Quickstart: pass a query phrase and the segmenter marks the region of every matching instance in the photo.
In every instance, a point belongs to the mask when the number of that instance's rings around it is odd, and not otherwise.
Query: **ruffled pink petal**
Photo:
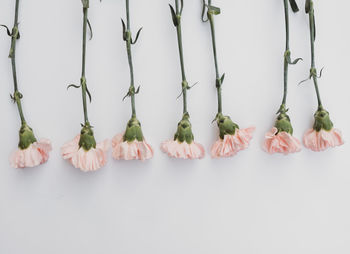
[[[147,160],[152,158],[154,153],[152,148],[145,140],[143,141],[123,142],[123,135],[125,134],[117,134],[112,140],[113,154],[112,154],[114,159],[119,160],[143,160],[141,161]]]
[[[40,165],[44,163],[48,160],[49,156],[49,153],[52,149],[51,143],[48,139],[44,139],[30,145],[28,148],[23,150],[21,149],[14,151],[10,157],[10,163],[11,167],[16,168],[29,168],[34,167]]]
[[[77,135],[73,140],[65,144],[61,149],[61,153],[63,158],[69,161],[74,167],[86,172],[96,171],[105,165],[107,161],[107,154],[109,146],[109,142],[110,141],[106,140],[100,143],[96,144],[96,148],[93,148],[86,152],[83,148],[79,148],[80,135]]]
[[[308,130],[305,134],[303,139],[304,143],[305,146],[310,149],[317,152],[319,151],[323,151],[331,147],[334,147],[339,146],[344,144],[340,130],[333,128],[332,130],[328,131],[322,129],[322,130],[318,132],[313,129]]]
[[[63,159],[68,160],[66,159],[71,159],[79,149],[79,145],[80,135],[77,135],[72,141],[68,142],[61,147],[61,154],[63,158]]]
[[[263,148],[265,151],[271,154],[278,153],[282,153],[286,155],[290,153],[293,153],[301,151],[301,144],[299,140],[288,133],[286,132],[282,132],[278,133],[278,129],[275,127],[273,127],[270,132],[266,133]]]
[[[241,129],[237,129],[234,135],[225,135],[223,140],[221,139],[217,140],[212,147],[211,152],[212,157],[215,158],[219,158],[232,157],[238,152],[247,148],[253,136],[254,130],[255,132],[255,127],[249,127],[251,128]]]
[[[174,158],[183,159],[201,159],[204,157],[205,153],[204,147],[200,144],[193,142],[190,145],[186,142],[179,143],[178,141],[174,140],[168,140],[170,141],[166,141],[161,144],[161,149],[163,152],[169,154],[167,155]]]
[[[36,143],[36,145],[38,150],[42,156],[42,163],[44,163],[48,160],[49,156],[49,152],[53,151],[52,150],[52,148],[51,141],[47,139],[43,139]]]

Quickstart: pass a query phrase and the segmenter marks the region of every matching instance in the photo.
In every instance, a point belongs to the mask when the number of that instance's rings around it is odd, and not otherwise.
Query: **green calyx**
[[[316,112],[314,115],[315,120],[314,124],[313,129],[317,131],[317,132],[323,129],[327,131],[329,131],[333,128],[333,124],[331,120],[330,119],[329,112],[324,109],[321,106]]]
[[[221,113],[216,116],[216,118],[217,124],[220,132],[219,135],[221,139],[224,139],[225,135],[234,135],[236,131],[236,129],[239,129],[239,126],[233,122],[229,116],[225,116]]]
[[[282,104],[277,114],[279,114],[275,123],[275,127],[278,129],[278,133],[283,132],[289,133],[289,134],[293,135],[293,129],[290,118],[287,114],[288,110],[287,108],[286,110],[285,104]]]
[[[177,132],[176,132],[174,136],[174,140],[176,140],[181,143],[185,142],[186,140],[186,143],[191,144],[194,140],[194,136],[192,132],[192,126],[189,120],[189,118],[190,118],[188,113],[184,114],[182,119],[178,124]]]
[[[25,122],[24,125],[23,123],[19,132],[19,142],[18,147],[23,150],[27,149],[30,145],[37,141],[33,132],[32,128],[30,128]]]
[[[293,135],[293,128],[291,123],[290,118],[286,113],[280,113],[275,123],[275,127],[278,129],[278,133],[281,132],[285,132],[290,134]]]
[[[81,0],[82,4],[83,4],[83,8],[89,8],[89,0]]]
[[[93,148],[96,148],[96,143],[93,132],[92,127],[89,123],[86,123],[83,127],[80,134],[79,146],[81,149],[81,147],[86,151],[88,151]]]
[[[129,121],[123,138],[124,142],[132,142],[136,140],[139,141],[143,141],[144,139],[141,127],[141,123],[139,121],[136,117],[132,117]]]

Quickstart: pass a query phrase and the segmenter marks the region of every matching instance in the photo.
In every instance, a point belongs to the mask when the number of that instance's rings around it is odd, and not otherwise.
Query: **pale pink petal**
[[[304,143],[305,146],[310,149],[317,152],[319,151],[323,151],[329,148],[339,146],[344,144],[341,133],[338,129],[333,128],[332,130],[328,131],[322,129],[322,130],[318,132],[315,130],[311,129],[306,132],[303,139]]]
[[[288,133],[286,132],[281,132],[276,136],[278,136],[280,143],[280,144],[283,149],[283,153],[287,154],[290,153],[300,152],[301,150],[301,143],[299,140]]]
[[[153,149],[149,144],[144,141],[142,142],[137,143],[138,148],[139,152],[139,158],[142,160],[147,160],[152,158],[154,153]]]
[[[123,135],[125,134],[117,134],[112,140],[113,154],[112,154],[114,159],[119,160],[143,160],[141,161],[147,160],[152,158],[154,153],[152,148],[145,140],[143,141],[138,141],[136,140],[132,142],[128,142],[123,140]]]
[[[282,132],[278,133],[278,129],[275,127],[273,127],[270,132],[266,133],[263,148],[265,151],[271,154],[278,153],[282,153],[286,155],[290,153],[293,153],[301,151],[301,144],[299,140],[288,133],[286,132]]]
[[[335,128],[333,128],[333,135],[335,146],[340,146],[344,144],[344,140],[343,140],[341,131]]]
[[[100,149],[105,152],[107,152],[109,150],[110,146],[110,141],[107,139],[103,140],[105,141],[96,144],[96,149]]]
[[[183,159],[201,159],[204,157],[205,153],[204,147],[200,144],[193,142],[190,145],[186,142],[179,143],[178,141],[174,140],[168,140],[170,141],[166,141],[161,144],[161,150],[169,156],[174,158]]]
[[[239,150],[240,149],[236,149],[232,135],[225,135],[224,140],[220,139],[215,142],[212,148],[211,153],[212,157],[215,158],[226,157],[230,157],[236,154]]]
[[[254,130],[255,132],[255,127],[249,127],[251,128],[241,129],[236,129],[235,134],[233,135],[225,135],[223,140],[221,139],[217,140],[212,147],[211,152],[212,157],[214,158],[218,158],[231,157],[235,155],[238,152],[247,148],[248,148],[250,142],[253,136]]]
[[[189,159],[198,159],[196,158],[202,159],[204,157],[205,151],[204,147],[200,144],[193,142],[190,146],[192,157]]]
[[[61,152],[63,159],[68,159],[72,158],[72,157],[79,149],[79,145],[80,135],[77,135],[73,140],[67,143],[61,147]]]
[[[107,154],[109,146],[109,141],[107,140],[96,144],[96,148],[92,148],[88,151],[86,151],[82,148],[79,148],[80,134],[71,141],[65,144],[61,149],[61,153],[63,158],[69,161],[74,167],[86,172],[96,171],[105,165],[107,161]]]
[[[37,142],[32,143],[27,149],[18,149],[12,153],[11,157],[10,158],[10,163],[11,167],[16,168],[29,168],[34,167],[40,165],[44,163],[48,160],[49,156],[49,153],[52,149],[50,140],[44,139]]]
[[[38,141],[40,142],[35,143],[35,145],[42,156],[42,163],[44,163],[48,160],[49,156],[49,152],[53,151],[52,150],[52,148],[51,141],[47,139],[42,139]]]
[[[250,127],[252,128],[242,129],[237,129],[235,135],[233,135],[234,142],[237,148],[239,148],[239,150],[243,150],[247,148],[249,145],[249,143],[253,136],[253,132],[255,131],[255,127]]]
[[[114,148],[119,144],[123,142],[123,138],[124,134],[117,134],[112,140],[112,148]]]

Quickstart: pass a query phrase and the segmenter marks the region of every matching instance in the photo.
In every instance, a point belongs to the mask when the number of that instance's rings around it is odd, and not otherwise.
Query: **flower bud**
[[[315,114],[314,115],[315,120],[313,128],[315,130],[318,132],[322,129],[328,131],[332,130],[333,126],[333,124],[331,120],[330,119],[329,112],[322,108],[319,108]]]
[[[178,124],[178,125],[177,131],[174,137],[174,140],[176,140],[181,143],[183,143],[185,140],[186,142],[186,143],[190,144],[193,142],[194,138],[194,136],[192,132],[192,128],[191,124],[189,120],[189,114],[184,114],[183,118],[182,119]]]
[[[86,151],[88,151],[93,148],[96,148],[96,142],[94,136],[94,134],[92,128],[88,122],[86,125],[84,125],[82,129],[80,135],[79,145],[80,149],[81,147]]]
[[[229,116],[223,116],[222,114],[218,114],[216,119],[217,121],[217,123],[220,133],[219,135],[221,139],[224,139],[225,135],[234,135],[236,131],[236,129],[239,129],[239,126],[233,122]]]
[[[32,128],[30,128],[25,122],[24,125],[23,123],[19,132],[19,142],[18,147],[23,150],[26,149],[32,144],[37,141],[33,132]]]
[[[141,124],[139,120],[135,117],[133,117],[129,120],[123,139],[123,141],[132,142],[135,140],[140,141],[140,142],[144,140],[143,133],[142,134]]]

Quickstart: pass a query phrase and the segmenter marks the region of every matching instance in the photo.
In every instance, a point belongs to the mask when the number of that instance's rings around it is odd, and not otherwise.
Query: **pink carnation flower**
[[[106,164],[107,160],[107,153],[109,146],[109,141],[107,140],[97,144],[96,148],[92,148],[88,151],[81,147],[80,149],[79,145],[80,135],[77,135],[73,140],[65,144],[61,149],[61,153],[63,158],[68,161],[76,168],[78,168],[85,172],[94,171],[98,170]]]
[[[152,158],[154,153],[152,148],[145,140],[143,141],[139,141],[135,140],[131,142],[124,141],[123,138],[124,134],[118,134],[112,139],[113,157],[114,159],[119,160],[143,160],[141,161],[147,160]]]
[[[167,155],[174,158],[183,159],[201,159],[204,157],[205,153],[204,147],[200,144],[194,142],[193,140],[191,144],[189,144],[185,141],[181,143],[179,141],[175,140],[168,140],[170,141],[166,141],[161,144],[161,149],[163,152],[169,154]]]
[[[334,147],[339,146],[344,144],[342,137],[341,131],[337,129],[333,128],[329,131],[325,131],[327,130],[322,129],[319,131],[317,131],[313,129],[308,130],[305,134],[303,139],[304,143],[305,146],[310,149],[317,152],[319,151],[323,151],[331,147]]]
[[[247,148],[249,145],[249,143],[253,136],[253,132],[255,131],[255,127],[249,127],[251,128],[241,129],[236,128],[235,133],[234,135],[225,134],[224,139],[220,139],[216,141],[211,150],[211,154],[213,158],[228,157],[234,156],[236,153]]]
[[[44,163],[48,160],[49,156],[49,153],[52,149],[51,143],[48,139],[43,139],[38,142],[35,142],[25,149],[19,149],[13,152],[10,158],[10,163],[11,167],[16,168],[29,168],[34,167],[40,165]]]
[[[286,155],[290,153],[294,153],[302,151],[301,150],[301,144],[299,140],[287,132],[284,131],[279,133],[277,127],[273,127],[270,132],[266,133],[265,137],[265,141],[263,147],[263,149],[267,152],[271,154],[278,153],[282,153]]]

